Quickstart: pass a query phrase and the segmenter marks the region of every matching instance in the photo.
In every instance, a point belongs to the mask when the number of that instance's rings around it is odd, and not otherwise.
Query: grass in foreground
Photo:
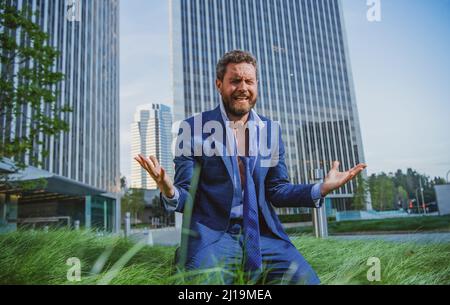
[[[202,271],[197,278],[188,280],[188,273],[173,273],[173,261],[174,247],[150,247],[131,243],[124,239],[115,237],[97,237],[90,232],[56,231],[49,233],[26,231],[0,235],[0,284],[167,284],[194,284],[203,283],[208,276],[212,284],[222,284],[220,278],[214,278],[217,270]],[[381,284],[450,284],[450,244],[430,244],[422,245],[407,243],[400,244],[378,241],[353,241],[319,240],[306,236],[292,236],[293,242],[318,274],[323,284],[369,284],[366,275],[370,267],[366,265],[369,257],[378,257],[381,262]],[[67,280],[67,273],[70,268],[65,262],[73,256],[81,260],[81,282],[74,283]],[[247,284],[239,273],[235,284]]]
[[[345,221],[339,222],[329,222],[328,227],[330,234],[336,234],[360,232],[389,232],[396,231],[400,232],[404,231],[413,232],[448,231],[450,231],[450,215],[445,216],[433,216],[421,217],[399,218],[372,220]],[[313,231],[312,225],[307,227],[299,227],[286,229],[287,234],[306,233],[312,233]]]

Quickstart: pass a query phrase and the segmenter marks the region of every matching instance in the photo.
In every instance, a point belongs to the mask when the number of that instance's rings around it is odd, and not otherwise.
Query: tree
[[[431,183],[433,186],[436,185],[442,185],[447,184],[446,180],[443,178],[439,177],[435,177],[431,182]]]
[[[407,208],[408,202],[408,195],[406,191],[403,187],[404,186],[399,185],[396,189],[396,198],[398,205],[399,208]]]
[[[174,221],[174,213],[172,212],[167,211],[165,207],[163,202],[160,200],[160,196],[156,195],[152,200],[152,207],[153,216],[158,217],[163,219],[163,223],[166,227],[172,221]]]
[[[366,197],[368,193],[368,184],[366,180],[361,176],[363,175],[358,175],[356,179],[356,190],[354,194],[353,203],[353,208],[356,210],[364,210],[366,207]]]
[[[60,53],[49,44],[47,34],[41,30],[40,26],[32,21],[33,14],[38,21],[38,13],[25,6],[21,9],[8,5],[6,1],[0,1],[0,105],[0,123],[3,130],[0,134],[0,160],[5,157],[14,160],[18,169],[22,169],[29,165],[37,166],[41,164],[40,158],[48,156],[49,152],[45,149],[44,140],[45,136],[56,135],[61,132],[69,130],[69,125],[62,117],[63,113],[71,112],[70,106],[64,105],[57,105],[57,99],[58,93],[55,88],[65,78],[62,73],[54,71],[55,62]],[[22,133],[16,134],[14,128],[16,121],[22,122]],[[25,155],[29,156],[29,163],[25,164]]]
[[[399,201],[403,208],[407,208],[409,200],[417,198],[421,204],[422,202],[422,197],[420,191],[420,185],[423,189],[423,195],[425,203],[433,202],[436,200],[434,188],[434,185],[445,184],[445,180],[439,177],[436,177],[432,180],[427,176],[416,171],[410,168],[408,168],[405,174],[399,169],[393,174],[386,175],[385,173],[371,175],[369,179],[369,185],[373,208],[377,210],[384,210],[394,208],[399,208]]]
[[[389,176],[382,172],[379,176],[374,174],[370,177],[369,182],[371,196],[373,208],[380,211],[389,210],[394,208],[395,204],[395,186],[392,180]]]
[[[408,168],[405,174],[400,170],[397,171],[394,178],[393,178],[395,186],[397,187],[401,186],[406,192],[408,198],[416,198],[416,191],[419,192],[420,190],[420,184],[423,188],[424,198],[425,202],[432,202],[436,200],[434,189],[434,185],[440,184],[445,181],[441,177],[436,177],[432,180],[427,175],[421,174],[414,170],[410,168]]]
[[[127,183],[125,175],[124,177],[123,175],[120,179],[120,188],[123,192],[124,191],[127,189]]]
[[[139,212],[143,211],[145,207],[144,196],[144,191],[139,189],[129,189],[122,198],[121,201],[121,209],[123,214],[126,212],[130,212],[131,214],[134,218],[134,223],[137,223],[138,215]]]

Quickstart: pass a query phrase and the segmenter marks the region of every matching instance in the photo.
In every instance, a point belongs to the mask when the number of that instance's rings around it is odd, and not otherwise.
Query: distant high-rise
[[[364,160],[363,148],[346,39],[341,3],[337,0],[226,0],[218,1],[196,0],[170,0],[171,19],[172,71],[174,107],[175,120],[180,120],[200,112],[215,108],[219,103],[219,97],[214,85],[216,64],[223,54],[234,49],[248,50],[257,57],[259,65],[259,99],[255,109],[261,114],[281,123],[286,151],[286,162],[292,183],[311,182],[311,172],[318,167],[329,172],[331,160],[341,160],[341,169],[348,169]],[[330,195],[334,208],[341,210],[350,208],[355,185],[354,181]]]
[[[50,154],[42,160],[44,170],[108,192],[118,192],[120,188],[119,165],[119,0],[53,0],[49,1],[33,0],[3,0],[8,4],[21,8],[26,5],[39,13],[39,18],[33,17],[34,21],[49,35],[49,44],[61,52],[53,70],[64,73],[65,78],[55,89],[59,92],[57,106],[68,104],[74,112],[64,114],[63,119],[69,123],[70,131],[53,136],[44,136],[44,147]],[[27,132],[23,127],[25,118],[19,117],[13,120],[13,126],[3,126],[8,122],[0,122],[0,132],[11,132],[16,138]],[[19,30],[16,34],[18,42],[21,36]],[[39,155],[40,147],[32,153]],[[0,139],[9,138],[4,133]],[[24,160],[27,164],[28,157],[23,155]],[[19,67],[16,64],[15,73]]]
[[[135,114],[134,121],[131,126],[131,156],[133,157],[139,154],[146,156],[152,155],[156,157],[169,176],[173,177],[173,160],[171,151],[172,137],[171,131],[172,129],[172,113],[170,107],[160,104],[149,104],[138,107]],[[131,171],[131,187],[143,189],[157,189],[156,183],[140,165],[132,158]]]

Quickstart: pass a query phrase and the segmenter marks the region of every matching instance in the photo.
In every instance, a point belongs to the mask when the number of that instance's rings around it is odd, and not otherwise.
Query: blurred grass
[[[338,222],[328,222],[328,229],[330,234],[336,234],[360,232],[386,232],[393,231],[400,232],[404,231],[411,232],[449,231],[450,231],[450,215],[445,216],[432,216],[400,218],[369,220],[346,221]],[[313,229],[311,225],[304,227],[297,227],[285,229],[288,234],[293,234],[312,233]]]
[[[110,284],[117,285],[126,284],[131,285],[158,284],[197,284],[202,283],[223,284],[220,275],[221,268],[204,271],[197,271],[190,273],[175,273],[173,263],[175,247],[152,247],[131,243],[120,237],[98,237],[88,231],[51,231],[47,233],[36,231],[23,231],[0,235],[0,284]],[[450,284],[450,244],[429,244],[393,243],[378,241],[358,241],[318,240],[308,236],[293,236],[292,240],[303,255],[316,271],[324,284],[372,284],[367,281],[366,274],[369,268],[366,264],[368,257],[378,257],[381,261],[381,284]],[[66,276],[70,266],[65,265],[69,257],[78,257],[81,261],[82,281],[74,283],[68,281]],[[246,284],[243,273],[238,270],[236,284]]]

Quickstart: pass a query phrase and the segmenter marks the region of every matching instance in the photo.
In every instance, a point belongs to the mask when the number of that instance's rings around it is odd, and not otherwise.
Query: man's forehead
[[[256,72],[255,68],[252,64],[244,63],[234,64],[236,63],[232,63],[227,66],[227,74],[231,77],[238,77],[243,78],[241,77],[249,78],[253,78],[256,76]]]

